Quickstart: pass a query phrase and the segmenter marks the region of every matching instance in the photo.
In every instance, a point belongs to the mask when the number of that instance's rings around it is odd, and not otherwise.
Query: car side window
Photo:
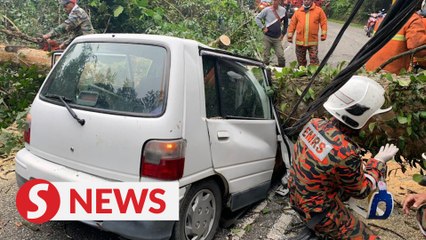
[[[214,58],[206,57],[204,57],[203,62],[204,82],[205,92],[206,116],[209,118],[215,117],[219,117],[221,116],[219,110],[219,101],[218,94],[216,86],[216,62]]]
[[[203,61],[206,104],[206,114],[208,118],[217,117],[229,118],[260,119],[270,119],[270,107],[268,98],[265,93],[264,88],[265,80],[262,71],[260,67],[253,66],[238,62],[233,60],[219,59],[212,57],[204,57]]]

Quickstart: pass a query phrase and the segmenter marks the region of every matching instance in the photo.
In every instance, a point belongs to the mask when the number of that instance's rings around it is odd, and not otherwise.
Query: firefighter
[[[418,68],[426,69],[426,54],[423,54],[422,58],[421,56],[420,58],[421,54],[419,57],[415,57],[414,60],[415,64],[414,65],[415,68],[420,69]],[[422,18],[423,24],[425,27],[426,30],[426,1],[424,1],[423,0],[422,5],[421,9],[418,12],[418,13]]]
[[[42,36],[45,40],[59,36],[65,33],[70,33],[70,36],[58,47],[61,49],[65,49],[72,41],[75,37],[82,35],[90,34],[94,33],[94,31],[90,18],[86,12],[81,8],[77,4],[77,0],[61,0],[60,3],[63,7],[65,11],[69,14],[67,19],[63,23],[59,25],[48,33]]]
[[[373,239],[377,237],[358,219],[342,204],[351,197],[361,199],[365,198],[376,189],[376,184],[380,179],[385,177],[386,171],[386,162],[393,158],[398,149],[394,144],[387,144],[381,148],[379,152],[364,164],[360,156],[360,148],[350,137],[358,135],[359,131],[372,116],[389,111],[392,108],[380,109],[385,101],[383,88],[375,81],[366,77],[354,76],[324,103],[324,107],[333,117],[329,120],[315,118],[308,122],[302,130],[294,147],[294,155],[288,185],[290,192],[290,202],[295,211],[299,213],[306,224],[318,237],[326,239]]]
[[[368,60],[365,66],[367,71],[374,71],[389,59],[397,55],[426,44],[426,30],[419,13],[414,13],[407,22],[389,42]],[[410,55],[406,55],[395,60],[384,67],[383,70],[391,73],[400,74],[402,70],[409,71],[411,57]],[[415,57],[421,59],[426,56],[426,50],[415,53]],[[379,19],[375,26],[375,32],[378,28],[383,19]],[[395,0],[393,0],[394,4]]]
[[[303,0],[303,6],[297,10],[294,14],[291,19],[290,24],[288,31],[288,42],[292,44],[293,40],[294,32],[296,32],[296,56],[299,66],[307,66],[306,52],[309,51],[310,65],[319,65],[318,50],[318,37],[319,27],[321,27],[321,32],[320,37],[321,41],[325,41],[327,37],[327,18],[324,12],[321,7],[315,5],[312,0]]]

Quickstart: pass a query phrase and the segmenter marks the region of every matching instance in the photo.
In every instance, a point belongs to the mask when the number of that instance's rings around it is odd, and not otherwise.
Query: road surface
[[[349,62],[366,42],[370,39],[365,34],[363,29],[350,26],[345,32],[333,54],[328,61],[328,64],[335,66],[339,63],[343,61]],[[342,24],[337,23],[333,22],[328,22],[328,35],[326,41],[320,41],[319,46],[319,57],[321,61],[329,50],[342,27]],[[292,44],[289,44],[285,38],[284,42],[285,56],[287,64],[293,61],[296,61],[294,40]]]

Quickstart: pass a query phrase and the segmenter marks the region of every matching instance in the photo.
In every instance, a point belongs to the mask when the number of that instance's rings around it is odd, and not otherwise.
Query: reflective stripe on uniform
[[[405,41],[407,40],[405,36],[406,35],[401,34],[397,34],[390,40],[401,41]],[[376,31],[373,31],[373,37],[376,33]]]
[[[306,43],[302,45],[308,45],[309,37],[310,28],[309,23],[310,11],[308,11],[305,16],[305,31],[304,42]]]
[[[406,39],[405,35],[400,34],[396,34],[392,39],[392,40],[399,41],[406,41]]]
[[[364,175],[367,179],[371,181],[372,185],[372,190],[370,191],[374,191],[376,187],[377,183],[373,176],[372,176],[369,174],[365,173]]]
[[[296,43],[297,45],[308,46],[318,45],[318,42],[306,42],[308,43],[301,41],[296,41]]]

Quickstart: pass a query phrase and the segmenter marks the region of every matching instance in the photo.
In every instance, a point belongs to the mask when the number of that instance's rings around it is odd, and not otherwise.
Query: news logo
[[[96,182],[89,183],[83,182],[51,182],[40,179],[35,179],[27,182],[19,189],[16,198],[16,206],[18,211],[23,218],[30,222],[40,224],[48,221],[61,220],[116,220],[114,221],[143,220],[159,221],[168,220],[178,220],[179,212],[179,186],[177,181],[169,182]]]
[[[60,196],[58,191],[55,186],[51,183],[45,180],[40,179],[36,179],[28,182],[21,187],[18,192],[16,198],[16,203],[17,209],[21,216],[25,219],[31,222],[40,224],[48,221],[54,217],[59,210],[60,202]]]

